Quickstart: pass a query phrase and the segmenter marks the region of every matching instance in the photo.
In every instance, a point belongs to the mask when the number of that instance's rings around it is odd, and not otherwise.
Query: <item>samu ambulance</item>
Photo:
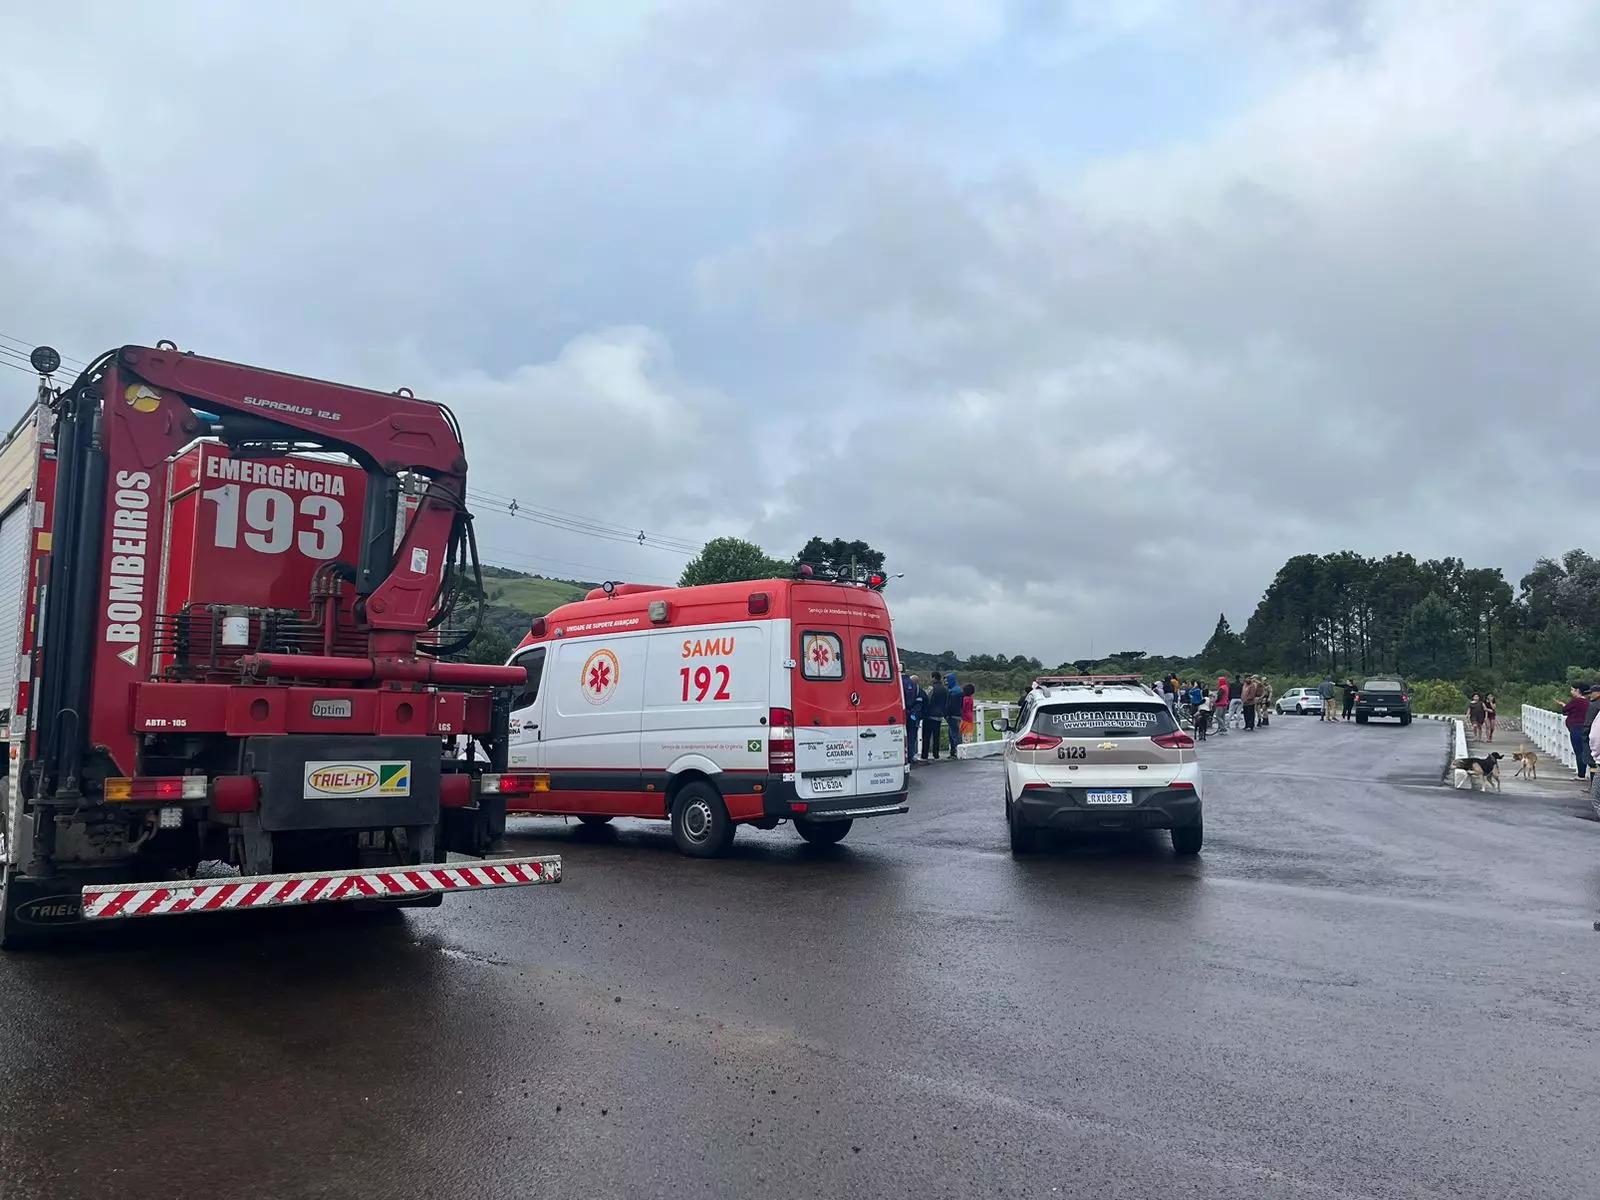
[[[855,819],[907,812],[905,712],[895,648],[880,576],[859,583],[804,577],[674,588],[609,583],[537,620],[509,662],[526,668],[528,683],[513,699],[507,771],[485,780],[485,791],[498,788],[510,813],[574,816],[593,825],[621,816],[670,820],[674,841],[683,853],[707,857],[726,851],[740,823],[769,829],[788,819],[808,842],[830,844],[842,840]]]

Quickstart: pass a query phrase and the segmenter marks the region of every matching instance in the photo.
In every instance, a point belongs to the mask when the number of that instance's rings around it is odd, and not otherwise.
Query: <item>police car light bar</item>
[[[1099,675],[1086,674],[1082,675],[1050,675],[1036,677],[1035,682],[1037,686],[1055,686],[1079,684],[1093,686],[1115,683],[1143,683],[1142,676],[1135,674],[1117,674]]]

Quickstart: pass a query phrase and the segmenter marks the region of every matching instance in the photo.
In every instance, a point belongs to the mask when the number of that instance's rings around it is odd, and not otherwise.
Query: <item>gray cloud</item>
[[[813,533],[867,537],[907,573],[894,603],[908,645],[1031,652],[1053,661],[1123,645],[1193,649],[1222,608],[1241,625],[1270,573],[1291,552],[1345,548],[1451,553],[1518,571],[1583,537],[1555,517],[1565,493],[1597,484],[1581,432],[1595,411],[1600,92],[1593,75],[1600,30],[1587,4],[1332,3],[1271,9],[1234,3],[1105,6],[830,0],[828,4],[553,5],[467,16],[400,4],[379,24],[342,9],[293,5],[145,23],[99,6],[56,6],[16,17],[14,35],[55,49],[15,63],[0,90],[0,271],[23,284],[0,295],[0,333],[53,340],[72,355],[166,335],[206,352],[448,399],[466,421],[476,487],[681,539],[738,532],[788,554]],[[671,579],[683,559],[661,548],[585,539],[485,511],[481,535],[503,560],[552,573]],[[1124,150],[1077,152],[1074,79],[1149,79],[1151,61],[1169,64],[1184,112],[1115,90],[1089,97],[1113,125],[1138,110]]]

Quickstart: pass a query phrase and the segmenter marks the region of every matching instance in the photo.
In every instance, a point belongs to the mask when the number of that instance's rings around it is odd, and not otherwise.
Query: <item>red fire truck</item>
[[[907,812],[905,708],[882,576],[823,580],[807,573],[805,577],[675,588],[610,583],[538,619],[512,660],[529,678],[511,701],[509,771],[483,781],[515,812],[576,816],[593,825],[622,816],[667,819],[680,851],[701,857],[723,853],[741,823],[768,829],[788,820],[808,842],[830,844],[842,840],[856,819]]]
[[[0,790],[0,942],[9,947],[127,917],[359,900],[384,905],[436,905],[445,892],[558,881],[560,859],[541,857],[449,863],[449,850],[484,857],[504,827],[503,799],[480,783],[506,765],[511,697],[526,681],[522,668],[449,661],[472,637],[450,633],[457,598],[478,575],[459,426],[442,405],[198,357],[165,344],[108,351],[65,388],[52,387],[53,351],[38,350],[39,399],[0,447],[0,691],[10,752]],[[464,757],[441,756],[441,746],[464,735],[474,749]]]

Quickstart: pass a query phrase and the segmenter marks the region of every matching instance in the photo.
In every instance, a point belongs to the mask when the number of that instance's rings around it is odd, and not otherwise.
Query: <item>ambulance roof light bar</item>
[[[903,572],[889,577],[883,570],[869,570],[865,567],[853,565],[846,568],[824,568],[817,564],[797,562],[794,573],[796,579],[830,582],[866,587],[873,590],[882,590],[890,578],[903,578]]]

